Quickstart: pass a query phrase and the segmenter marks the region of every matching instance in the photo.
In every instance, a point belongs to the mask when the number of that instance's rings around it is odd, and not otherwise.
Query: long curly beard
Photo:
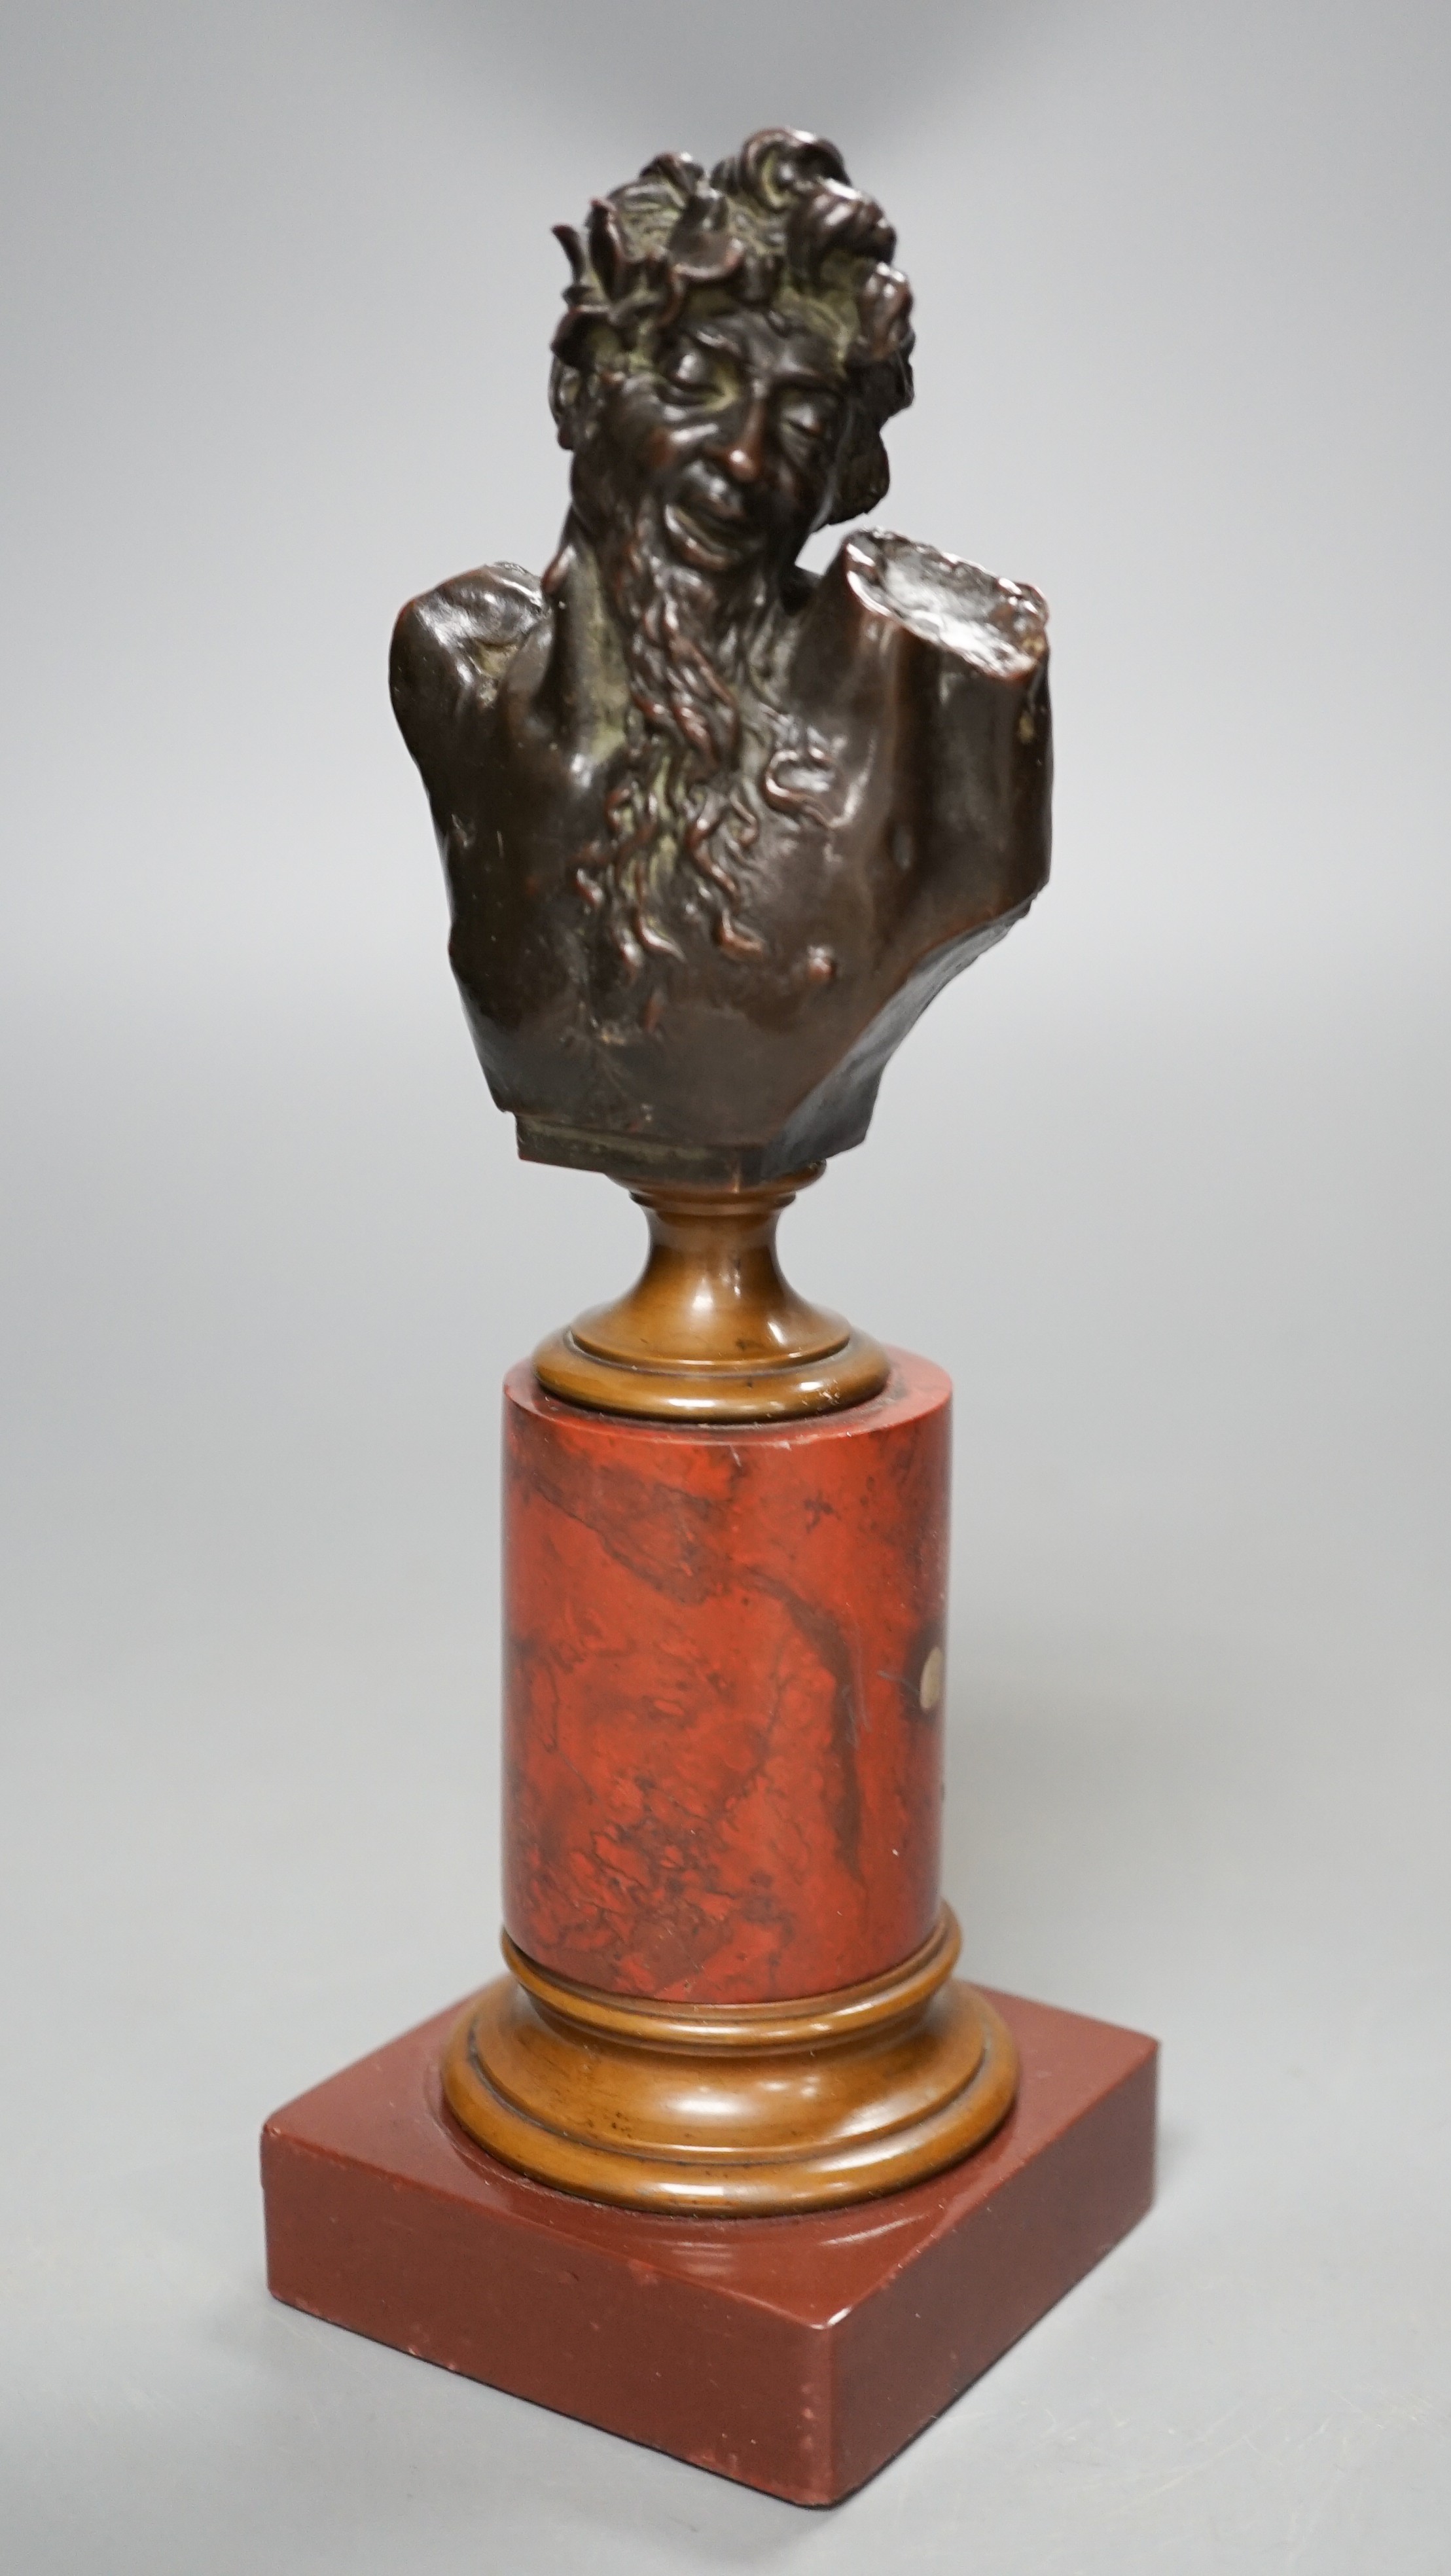
[[[821,751],[777,704],[769,670],[771,614],[728,629],[713,653],[700,629],[697,591],[671,561],[652,508],[647,508],[611,555],[605,581],[621,634],[631,692],[625,739],[605,794],[605,832],[578,855],[573,883],[626,977],[637,978],[650,958],[683,960],[692,930],[703,930],[721,952],[746,961],[764,955],[766,944],[749,919],[749,862],[768,810],[829,825],[830,770]]]

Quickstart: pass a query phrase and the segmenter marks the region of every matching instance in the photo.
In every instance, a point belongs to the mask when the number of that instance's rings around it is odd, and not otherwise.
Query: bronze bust
[[[796,563],[813,530],[875,509],[889,486],[882,426],[912,399],[910,294],[881,208],[851,186],[835,147],[799,133],[770,129],[707,175],[691,158],[668,153],[592,207],[583,235],[559,228],[573,274],[554,344],[551,406],[571,463],[571,503],[558,552],[540,582],[509,563],[469,571],[407,605],[395,630],[391,679],[398,721],[428,789],[451,894],[453,964],[484,1070],[528,1157],[607,1171],[620,1180],[742,1188],[794,1173],[863,1138],[885,1061],[937,990],[1020,918],[1047,878],[1051,763],[1044,605],[1036,593],[887,532],[856,530],[819,580]]]

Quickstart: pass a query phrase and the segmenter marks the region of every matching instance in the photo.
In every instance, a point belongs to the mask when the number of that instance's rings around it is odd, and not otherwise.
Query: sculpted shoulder
[[[548,612],[536,577],[517,565],[502,562],[460,574],[405,604],[395,624],[390,659],[390,688],[396,716],[408,748],[425,772],[453,750],[465,748],[468,729],[492,707],[511,661]]]
[[[1022,915],[1047,880],[1050,858],[1051,727],[1046,607],[1036,590],[884,531],[864,530],[847,538],[803,616],[792,669],[792,697],[806,723],[859,786],[858,803],[878,816],[873,870],[883,974],[922,1007],[933,991]]]
[[[801,624],[795,675],[804,694],[825,699],[850,686],[854,671],[863,684],[880,683],[903,650],[941,662],[946,679],[959,672],[1018,691],[1041,685],[1048,659],[1047,610],[1041,595],[1027,584],[1009,582],[966,561],[882,529],[853,531],[818,585]]]

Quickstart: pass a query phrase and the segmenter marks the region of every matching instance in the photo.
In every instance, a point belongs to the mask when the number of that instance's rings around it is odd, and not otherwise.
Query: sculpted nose
[[[722,451],[724,465],[737,482],[752,482],[760,479],[765,459],[767,419],[767,407],[764,399],[755,399],[736,419],[729,442]]]

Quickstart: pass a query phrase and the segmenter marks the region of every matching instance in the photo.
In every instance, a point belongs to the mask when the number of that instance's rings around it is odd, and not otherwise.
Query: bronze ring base
[[[854,1405],[880,1392],[889,1374],[886,1356],[874,1340],[842,1324],[839,1345],[809,1359],[747,1367],[625,1366],[585,1347],[572,1327],[552,1336],[534,1354],[535,1373],[548,1392],[566,1401],[648,1419],[704,1423],[748,1423],[799,1418]]]
[[[886,1354],[870,1338],[796,1294],[781,1275],[774,1247],[779,1214],[819,1172],[819,1165],[781,1181],[731,1191],[642,1184],[631,1193],[647,1211],[651,1244],[646,1269],[633,1289],[610,1306],[591,1311],[541,1345],[533,1360],[546,1391],[564,1401],[650,1420],[727,1424],[789,1420],[857,1404],[882,1391],[890,1372]]]
[[[618,2205],[719,2215],[764,2215],[860,2201],[899,2189],[960,2160],[996,2130],[1015,2098],[1018,2058],[1006,2026],[984,1999],[951,1975],[961,1941],[955,1919],[944,1905],[934,1934],[912,1958],[882,1977],[832,1994],[779,2004],[695,2006],[622,1997],[556,1977],[502,1940],[512,1973],[471,2001],[449,2040],[442,2069],[447,2103],[467,2133],[502,2161],[558,2189]]]

